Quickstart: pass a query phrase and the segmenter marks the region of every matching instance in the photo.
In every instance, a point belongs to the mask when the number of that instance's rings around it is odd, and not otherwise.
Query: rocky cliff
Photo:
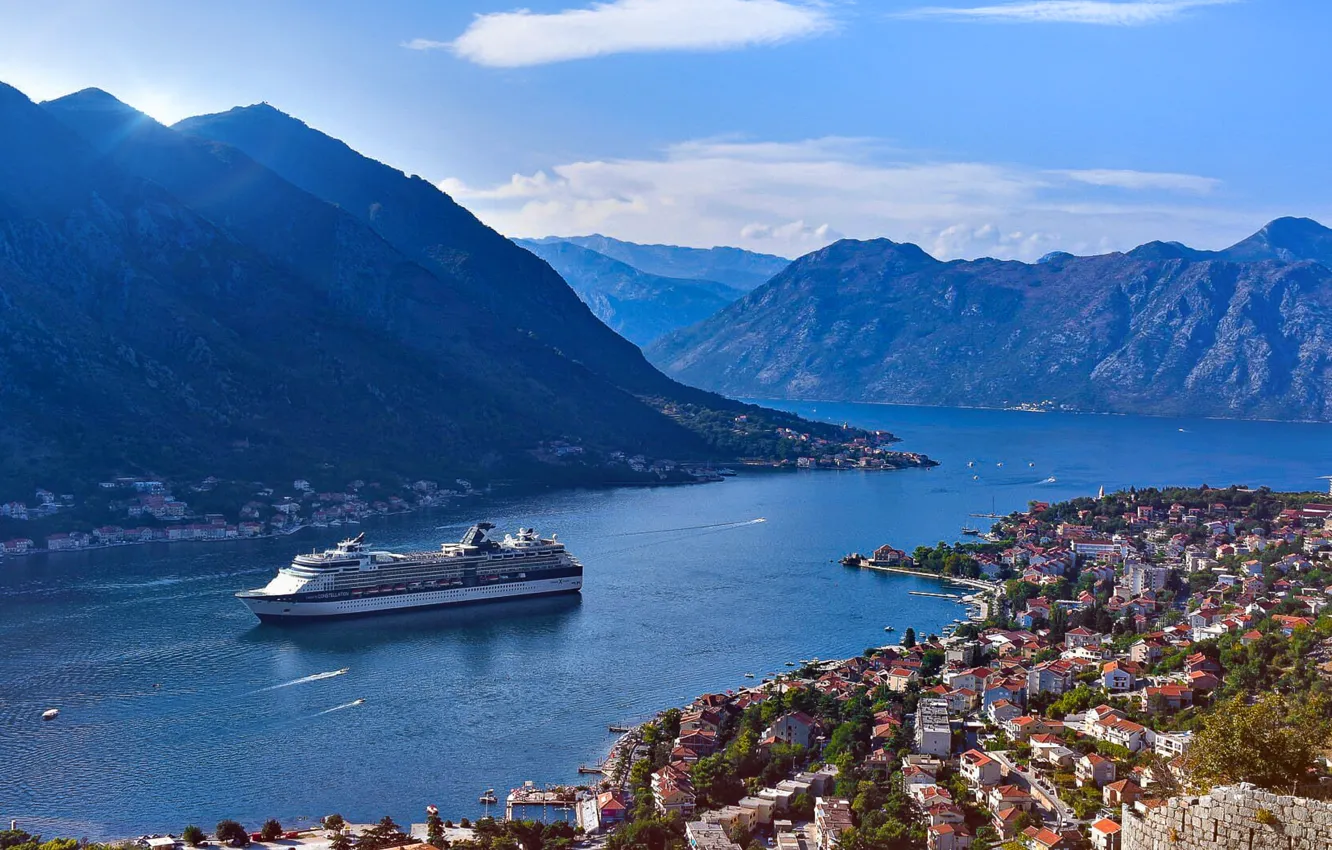
[[[1033,264],[989,259],[939,262],[914,245],[882,241],[842,241],[799,259],[777,277],[710,319],[658,341],[647,353],[667,374],[708,389],[740,396],[989,406],[1038,405],[1087,411],[1318,420],[1332,419],[1332,232],[1308,219],[1281,219],[1224,252],[1197,251],[1175,243],[1151,243],[1128,252],[1086,257],[1058,253]]]

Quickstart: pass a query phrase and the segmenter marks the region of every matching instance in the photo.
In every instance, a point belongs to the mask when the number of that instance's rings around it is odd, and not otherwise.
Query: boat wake
[[[1051,484],[1057,482],[1057,478],[1054,476],[1050,476],[1037,483],[1040,484]]]
[[[283,683],[261,688],[251,693],[260,693],[294,686],[331,678],[343,675],[349,672],[349,668],[342,668],[342,669],[314,674]]]
[[[651,534],[660,534],[700,530],[737,528],[767,522],[766,518],[761,517],[756,519],[700,525],[629,532],[606,536],[635,536]]]
[[[317,713],[313,716],[320,716],[352,707],[358,706],[364,703],[365,699],[358,699],[353,701],[324,710]]]

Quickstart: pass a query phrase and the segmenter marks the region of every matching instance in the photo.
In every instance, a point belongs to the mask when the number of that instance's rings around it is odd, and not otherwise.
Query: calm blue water
[[[936,587],[925,580],[848,571],[832,560],[888,541],[905,548],[955,537],[971,511],[1013,510],[1031,499],[1054,499],[1135,484],[1267,484],[1280,488],[1320,488],[1319,475],[1332,472],[1327,426],[1037,414],[859,405],[785,405],[809,416],[890,429],[946,464],[931,471],[748,473],[720,484],[686,488],[629,489],[467,502],[455,508],[362,526],[377,545],[429,547],[479,518],[559,533],[587,565],[582,598],[512,603],[299,627],[259,626],[230,593],[263,583],[295,550],[329,543],[342,529],[311,531],[283,540],[134,548],[7,561],[0,568],[0,821],[12,817],[34,831],[103,837],[172,830],[234,816],[247,824],[339,812],[362,822],[390,813],[400,822],[421,821],[424,805],[436,803],[452,818],[477,814],[476,796],[486,787],[577,780],[577,764],[598,760],[612,740],[605,728],[708,691],[746,684],[743,673],[782,670],[787,659],[846,656],[883,641],[885,624],[934,631],[962,613],[952,603],[905,594]],[[704,529],[699,527],[764,517],[766,523]],[[41,711],[56,705],[63,714],[53,723],[39,721]]]

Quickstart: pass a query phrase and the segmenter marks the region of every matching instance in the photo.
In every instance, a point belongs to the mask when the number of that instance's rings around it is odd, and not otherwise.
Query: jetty
[[[558,786],[539,787],[529,780],[520,787],[511,790],[506,800],[505,818],[509,820],[514,820],[514,808],[539,806],[543,808],[572,809],[576,801],[576,793],[573,788]],[[531,819],[525,817],[519,819]]]
[[[908,591],[908,595],[958,600],[962,599],[962,594],[955,594],[921,591]]]

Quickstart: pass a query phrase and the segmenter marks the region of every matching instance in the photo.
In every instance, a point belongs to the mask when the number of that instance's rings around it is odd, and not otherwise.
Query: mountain
[[[516,239],[516,243],[529,250],[550,264],[603,322],[628,340],[642,346],[669,332],[701,321],[744,295],[744,291],[712,281],[664,277],[644,272],[627,264],[569,242]]]
[[[427,180],[406,174],[362,155],[341,142],[268,105],[262,104],[187,119],[173,126],[179,133],[232,147],[308,193],[349,213],[412,261],[433,272],[468,305],[452,321],[469,321],[479,312],[489,312],[515,329],[634,394],[674,394],[686,392],[651,367],[638,349],[603,324],[549,265],[488,227]]]
[[[664,277],[712,281],[745,291],[749,291],[765,282],[789,265],[790,260],[777,256],[752,252],[732,247],[716,247],[705,249],[664,245],[646,245],[623,241],[600,235],[547,238],[532,240],[539,243],[568,242],[618,260],[644,272]]]
[[[759,432],[801,420],[681,386],[652,370],[636,349],[597,321],[549,266],[458,211],[430,257],[394,244],[364,218],[301,187],[233,146],[167,129],[97,89],[40,105],[0,83],[0,395],[0,493],[84,484],[109,474],[216,475],[244,480],[281,480],[329,469],[339,479],[465,475],[545,481],[606,480],[615,476],[596,464],[538,463],[533,452],[545,441],[570,441],[588,448],[590,459],[618,451],[684,459],[771,453],[779,438]],[[501,279],[507,296],[547,303],[551,318],[539,325],[534,309],[497,309],[498,295],[477,290]],[[748,415],[762,424],[741,437],[715,424]],[[565,319],[589,337],[562,350]],[[387,219],[407,216],[388,202]],[[343,186],[349,176],[335,173],[328,182]]]
[[[799,259],[768,283],[700,325],[677,331],[648,348],[649,357],[670,375],[716,391],[751,397],[991,406],[1037,405],[1089,411],[1247,418],[1332,420],[1332,267],[1322,254],[1332,232],[1309,220],[1280,219],[1234,247],[1218,252],[1197,251],[1175,243],[1154,242],[1128,252],[1078,258],[1057,252],[1034,264],[990,259],[939,262],[914,245],[846,239]]]
[[[1285,217],[1273,221],[1252,236],[1218,253],[1226,259],[1244,262],[1275,260],[1290,262],[1310,260],[1332,268],[1332,231],[1312,219]]]

